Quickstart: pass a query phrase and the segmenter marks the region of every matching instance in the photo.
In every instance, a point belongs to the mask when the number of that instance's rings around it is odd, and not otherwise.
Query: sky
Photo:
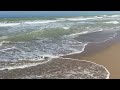
[[[120,14],[120,11],[0,11],[0,17],[16,17],[31,16],[74,16],[89,15],[94,15],[109,14]]]

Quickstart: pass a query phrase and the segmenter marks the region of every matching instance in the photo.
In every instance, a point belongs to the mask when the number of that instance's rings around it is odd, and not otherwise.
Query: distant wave
[[[112,24],[119,24],[119,22],[117,21],[108,21],[110,22],[105,22],[103,23]]]
[[[20,24],[21,23],[0,23],[0,27],[12,26],[16,26]]]
[[[104,17],[112,17],[110,18],[114,17],[112,18],[119,17],[120,17],[120,15],[101,15]]]
[[[69,18],[56,18],[59,20],[65,20],[74,21],[78,21],[91,20],[97,19],[104,18],[99,16],[95,16],[93,17],[88,17],[90,18],[86,17],[87,18],[83,17],[79,17]]]
[[[25,21],[24,24],[37,24],[46,23],[57,22],[59,20],[37,20],[35,21]]]

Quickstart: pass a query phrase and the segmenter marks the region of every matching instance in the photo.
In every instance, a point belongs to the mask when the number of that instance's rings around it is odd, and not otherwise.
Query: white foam
[[[24,65],[20,65],[16,66],[18,65],[12,66],[6,66],[2,68],[0,68],[0,70],[7,70],[5,69],[9,70],[18,69],[22,69],[30,67],[35,66],[42,64],[44,64],[50,61],[51,59],[48,60],[43,62],[31,63],[29,63]]]
[[[110,22],[105,22],[103,23],[107,23],[110,24],[108,23],[117,24],[120,22],[116,21],[108,21]]]
[[[50,55],[48,54],[44,54],[46,55],[42,55],[44,59],[45,57],[52,58],[59,58],[59,56]]]
[[[106,16],[109,17],[120,17],[120,15],[112,15],[110,16]]]
[[[57,22],[59,20],[39,20],[35,21],[29,21],[23,22],[26,24],[39,24],[46,23]]]
[[[0,41],[0,46],[1,46],[5,43],[9,43],[9,41],[2,41],[1,43]]]
[[[85,34],[89,33],[87,32],[89,31],[83,31],[83,32],[71,34],[69,35],[65,35],[62,37],[74,37],[78,35]]]
[[[57,18],[58,20],[62,20],[66,21],[64,20],[75,21],[81,21],[94,19],[99,19],[104,17],[102,17],[98,16],[100,17],[96,16],[94,17],[80,17],[68,18]]]
[[[97,19],[98,18],[99,19],[104,17],[97,16],[95,16],[93,17]]]
[[[0,50],[0,51],[4,51],[12,49],[16,49],[17,48],[13,46],[13,47]]]
[[[71,27],[61,27],[64,29],[69,29]]]
[[[39,65],[36,63],[34,64],[30,64],[17,66],[7,66],[3,68],[0,68],[0,70],[6,70],[6,69],[10,70],[17,69],[21,69],[29,67]]]
[[[85,20],[94,19],[92,18],[70,18],[65,20],[67,20],[74,21],[78,21]]]
[[[15,26],[21,24],[19,23],[0,23],[0,27],[12,26]]]
[[[63,54],[57,56],[59,56],[60,57],[68,55],[76,54],[81,53],[83,52],[85,48],[88,44],[89,43],[85,43],[81,51],[78,51],[67,54],[61,55]]]

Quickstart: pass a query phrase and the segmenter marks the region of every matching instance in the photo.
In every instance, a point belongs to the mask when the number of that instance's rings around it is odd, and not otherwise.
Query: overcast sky
[[[99,15],[104,14],[120,14],[120,11],[0,11],[0,17],[4,17],[15,16],[73,16],[88,15],[98,15],[101,14]]]

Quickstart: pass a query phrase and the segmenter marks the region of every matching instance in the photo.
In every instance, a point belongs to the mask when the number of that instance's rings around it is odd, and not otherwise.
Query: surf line
[[[110,75],[110,73],[107,69],[107,68],[102,65],[98,64],[97,64],[94,62],[89,61],[85,60],[76,59],[72,58],[64,58],[61,56],[58,58],[62,59],[66,59],[73,60],[82,61],[89,62],[95,64],[104,68],[108,74],[106,78],[107,79],[109,79]],[[79,53],[85,52],[84,51],[85,47],[90,43],[100,43],[107,42],[105,41],[111,40],[116,37],[117,33],[116,33],[111,37],[107,37],[109,38],[105,40],[100,42],[89,42],[85,45],[84,49],[80,52]],[[65,56],[64,54],[63,56]],[[75,54],[75,53],[74,52],[74,54]],[[69,53],[69,55],[70,55],[70,54]]]

